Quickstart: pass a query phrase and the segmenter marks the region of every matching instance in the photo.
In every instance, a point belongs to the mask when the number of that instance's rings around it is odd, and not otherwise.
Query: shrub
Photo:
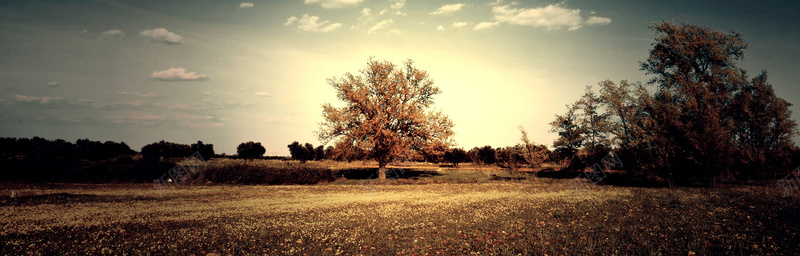
[[[322,182],[328,182],[336,179],[330,169],[322,168],[317,168],[301,166],[297,167],[284,167],[262,166],[238,163],[235,164],[213,167],[206,169],[205,178],[210,181],[220,183],[251,184],[286,185],[316,184]]]

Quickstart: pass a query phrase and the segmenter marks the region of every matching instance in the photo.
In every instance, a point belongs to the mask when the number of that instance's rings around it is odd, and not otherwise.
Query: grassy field
[[[459,169],[417,166],[418,170],[406,169],[407,176],[385,184],[347,177],[326,184],[297,186],[245,186],[202,184],[182,185],[160,192],[148,184],[86,185],[76,184],[28,185],[4,185],[0,206],[0,255],[360,255],[488,254],[493,255],[687,255],[691,252],[701,255],[797,255],[800,251],[800,202],[795,198],[782,198],[775,187],[681,188],[642,188],[593,185],[579,193],[567,179],[536,178],[526,173],[511,173],[495,169]],[[347,170],[364,166],[355,164],[336,168]],[[15,199],[7,196],[17,190]]]

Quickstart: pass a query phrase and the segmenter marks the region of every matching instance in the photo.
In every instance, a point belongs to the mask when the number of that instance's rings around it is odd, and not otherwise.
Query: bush
[[[284,185],[293,185],[316,184],[322,182],[329,182],[336,179],[330,169],[307,167],[303,166],[297,167],[283,167],[261,166],[238,163],[236,164],[227,165],[216,167],[211,167],[206,170],[205,177],[208,181],[220,183],[251,184]]]

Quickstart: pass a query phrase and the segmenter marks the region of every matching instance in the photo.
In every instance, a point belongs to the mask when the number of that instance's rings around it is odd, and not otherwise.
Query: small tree
[[[186,157],[192,154],[191,149],[189,145],[166,142],[162,139],[161,141],[143,146],[141,150],[142,155],[147,159],[158,160],[162,158],[177,158]]]
[[[496,154],[496,150],[490,146],[486,145],[478,150],[478,156],[481,162],[484,164],[488,165],[495,164],[497,159]]]
[[[323,145],[319,145],[315,150],[315,158],[313,158],[317,161],[319,161],[325,158],[325,149]]]
[[[293,159],[301,161],[301,163],[305,163],[305,162],[314,158],[314,153],[312,144],[307,143],[303,145],[296,141],[291,144],[287,146]]]
[[[554,142],[554,146],[559,155],[564,159],[561,159],[571,164],[575,155],[584,142],[584,130],[580,124],[576,112],[577,107],[574,105],[568,105],[568,110],[566,114],[562,115],[556,115],[556,119],[550,123],[552,132],[557,132],[559,136]]]
[[[550,152],[544,145],[537,145],[529,139],[528,134],[524,127],[520,125],[519,128],[521,132],[521,139],[522,143],[521,146],[523,149],[523,155],[525,160],[532,169],[539,166],[547,159]]]
[[[418,151],[432,144],[450,145],[453,125],[449,118],[438,112],[428,110],[434,105],[433,97],[440,92],[426,72],[413,67],[413,61],[407,60],[401,69],[389,62],[370,59],[359,77],[348,72],[341,79],[333,78],[328,79],[328,83],[336,89],[338,99],[345,103],[345,106],[338,108],[328,104],[323,105],[324,120],[318,133],[319,139],[325,144],[333,140],[339,140],[370,153],[370,157],[378,161],[379,167],[379,179],[386,179],[385,166],[394,160],[398,155],[410,150]]]
[[[201,140],[196,143],[191,145],[191,151],[194,152],[199,152],[201,156],[204,160],[208,160],[212,158],[213,157],[215,153],[213,148],[213,144],[204,144]]]
[[[467,152],[460,148],[452,148],[445,152],[444,156],[443,156],[446,161],[451,163],[454,167],[458,168],[458,164],[462,162],[465,162],[468,158]]]
[[[239,157],[243,158],[248,159],[260,158],[265,153],[265,149],[260,142],[255,142],[251,141],[249,142],[241,143],[237,148],[237,152]]]

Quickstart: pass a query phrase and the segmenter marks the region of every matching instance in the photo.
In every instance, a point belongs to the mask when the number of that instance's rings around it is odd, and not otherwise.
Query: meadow
[[[185,183],[166,190],[156,189],[150,184],[3,184],[0,204],[0,254],[5,255],[433,255],[691,255],[797,255],[800,251],[800,203],[798,199],[782,197],[776,186],[752,186],[730,185],[717,188],[645,188],[589,184],[585,189],[577,190],[571,179],[542,178],[527,172],[465,166],[459,169],[431,165],[406,167],[403,177],[382,183],[359,176],[356,169],[367,167],[362,162],[332,167],[337,180],[313,185],[236,185],[201,182]]]

